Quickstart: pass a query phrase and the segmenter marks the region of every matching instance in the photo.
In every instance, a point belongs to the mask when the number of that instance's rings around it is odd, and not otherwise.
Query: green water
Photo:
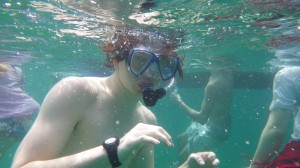
[[[191,74],[207,72],[206,67],[212,63],[217,66],[224,66],[219,63],[220,58],[228,59],[236,72],[258,72],[272,75],[280,66],[292,64],[299,64],[299,58],[291,56],[287,53],[284,57],[276,57],[276,51],[294,47],[299,48],[299,41],[292,41],[286,40],[284,44],[278,46],[274,44],[268,45],[271,39],[279,37],[283,34],[289,37],[300,37],[299,32],[300,7],[292,3],[280,4],[272,3],[268,5],[258,5],[250,1],[243,0],[226,2],[209,0],[198,1],[194,0],[178,0],[170,2],[166,0],[158,0],[152,9],[144,11],[146,13],[159,12],[159,16],[153,16],[145,21],[155,20],[144,24],[184,30],[184,42],[177,52],[185,56],[184,65],[184,78],[189,84],[179,85],[179,92],[184,100],[195,109],[200,109],[204,89],[202,85],[197,88],[197,81]],[[92,72],[103,75],[108,71],[103,65],[105,57],[98,47],[103,41],[111,28],[97,13],[97,7],[92,11],[87,10],[79,11],[72,7],[56,1],[47,0],[19,2],[12,0],[0,0],[0,37],[1,41],[0,48],[0,59],[11,59],[22,64],[25,77],[24,90],[41,104],[49,89],[57,82],[53,74],[58,73],[75,73],[84,74]],[[262,129],[268,117],[268,108],[272,95],[270,87],[243,87],[235,88],[231,111],[232,119],[232,132],[230,138],[222,145],[214,150],[221,161],[220,168],[237,168],[249,166],[249,160],[239,155],[246,154],[252,157]],[[151,108],[157,117],[159,125],[163,126],[172,136],[176,146],[171,149],[158,145],[155,149],[155,167],[160,168],[175,167],[178,152],[176,136],[184,131],[189,125],[191,121],[177,105],[167,96],[159,102],[157,106]],[[0,161],[0,168],[9,167],[16,148],[17,144],[8,150]],[[134,12],[132,8],[119,13],[115,18],[136,25],[136,20],[129,19],[129,15]],[[276,19],[277,13],[282,13],[283,17]],[[259,84],[264,79],[257,79]]]

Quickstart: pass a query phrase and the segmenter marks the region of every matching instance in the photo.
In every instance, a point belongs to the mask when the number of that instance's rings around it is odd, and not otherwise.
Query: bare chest
[[[112,137],[117,137],[121,138],[137,124],[141,122],[146,122],[143,117],[139,112],[135,111],[125,111],[127,110],[122,111],[111,108],[113,106],[101,106],[97,105],[95,106],[91,106],[88,110],[83,118],[78,122],[71,135],[65,149],[65,153],[68,154],[85,150],[95,147],[100,146],[105,139]]]

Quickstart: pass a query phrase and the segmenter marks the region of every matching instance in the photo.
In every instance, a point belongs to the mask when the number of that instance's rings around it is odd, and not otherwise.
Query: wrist
[[[262,168],[266,166],[268,164],[260,161],[258,161],[252,160],[250,166],[250,168]]]
[[[113,137],[112,138],[106,139],[102,144],[102,145],[106,152],[111,165],[112,165],[113,168],[118,167],[122,165],[120,161],[119,162],[118,151],[118,147],[120,142],[119,138]]]

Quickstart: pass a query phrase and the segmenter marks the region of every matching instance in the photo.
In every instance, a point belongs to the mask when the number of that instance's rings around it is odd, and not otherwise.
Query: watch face
[[[116,138],[112,137],[114,138],[110,138],[105,141],[105,144],[111,144],[115,142],[116,140]]]

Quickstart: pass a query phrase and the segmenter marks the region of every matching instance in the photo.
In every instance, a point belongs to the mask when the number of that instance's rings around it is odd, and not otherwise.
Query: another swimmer
[[[21,89],[22,81],[23,81],[22,70],[17,66],[11,65],[6,62],[0,62],[0,158],[8,148],[18,141],[21,141],[29,129],[33,121],[33,114],[39,111],[40,106],[34,99],[27,94]]]
[[[190,153],[197,151],[211,150],[224,142],[229,136],[230,132],[231,120],[230,111],[233,93],[233,78],[232,71],[227,69],[212,69],[210,78],[208,83],[206,87],[204,96],[200,111],[197,111],[190,107],[182,100],[180,95],[174,92],[173,96],[175,99],[193,121],[186,131],[178,136],[180,144],[180,160],[184,161]]]
[[[252,168],[286,168],[284,167],[293,168],[300,168],[300,111],[299,113],[300,105],[300,67],[286,67],[278,72],[274,78],[273,89],[273,98],[270,107],[270,112],[268,120],[265,127],[262,132],[257,148],[250,166]],[[282,151],[278,154],[279,149],[283,143],[284,137],[287,131],[290,120],[293,118],[294,125],[293,132],[290,142],[286,144]],[[276,157],[272,159],[275,155]]]

